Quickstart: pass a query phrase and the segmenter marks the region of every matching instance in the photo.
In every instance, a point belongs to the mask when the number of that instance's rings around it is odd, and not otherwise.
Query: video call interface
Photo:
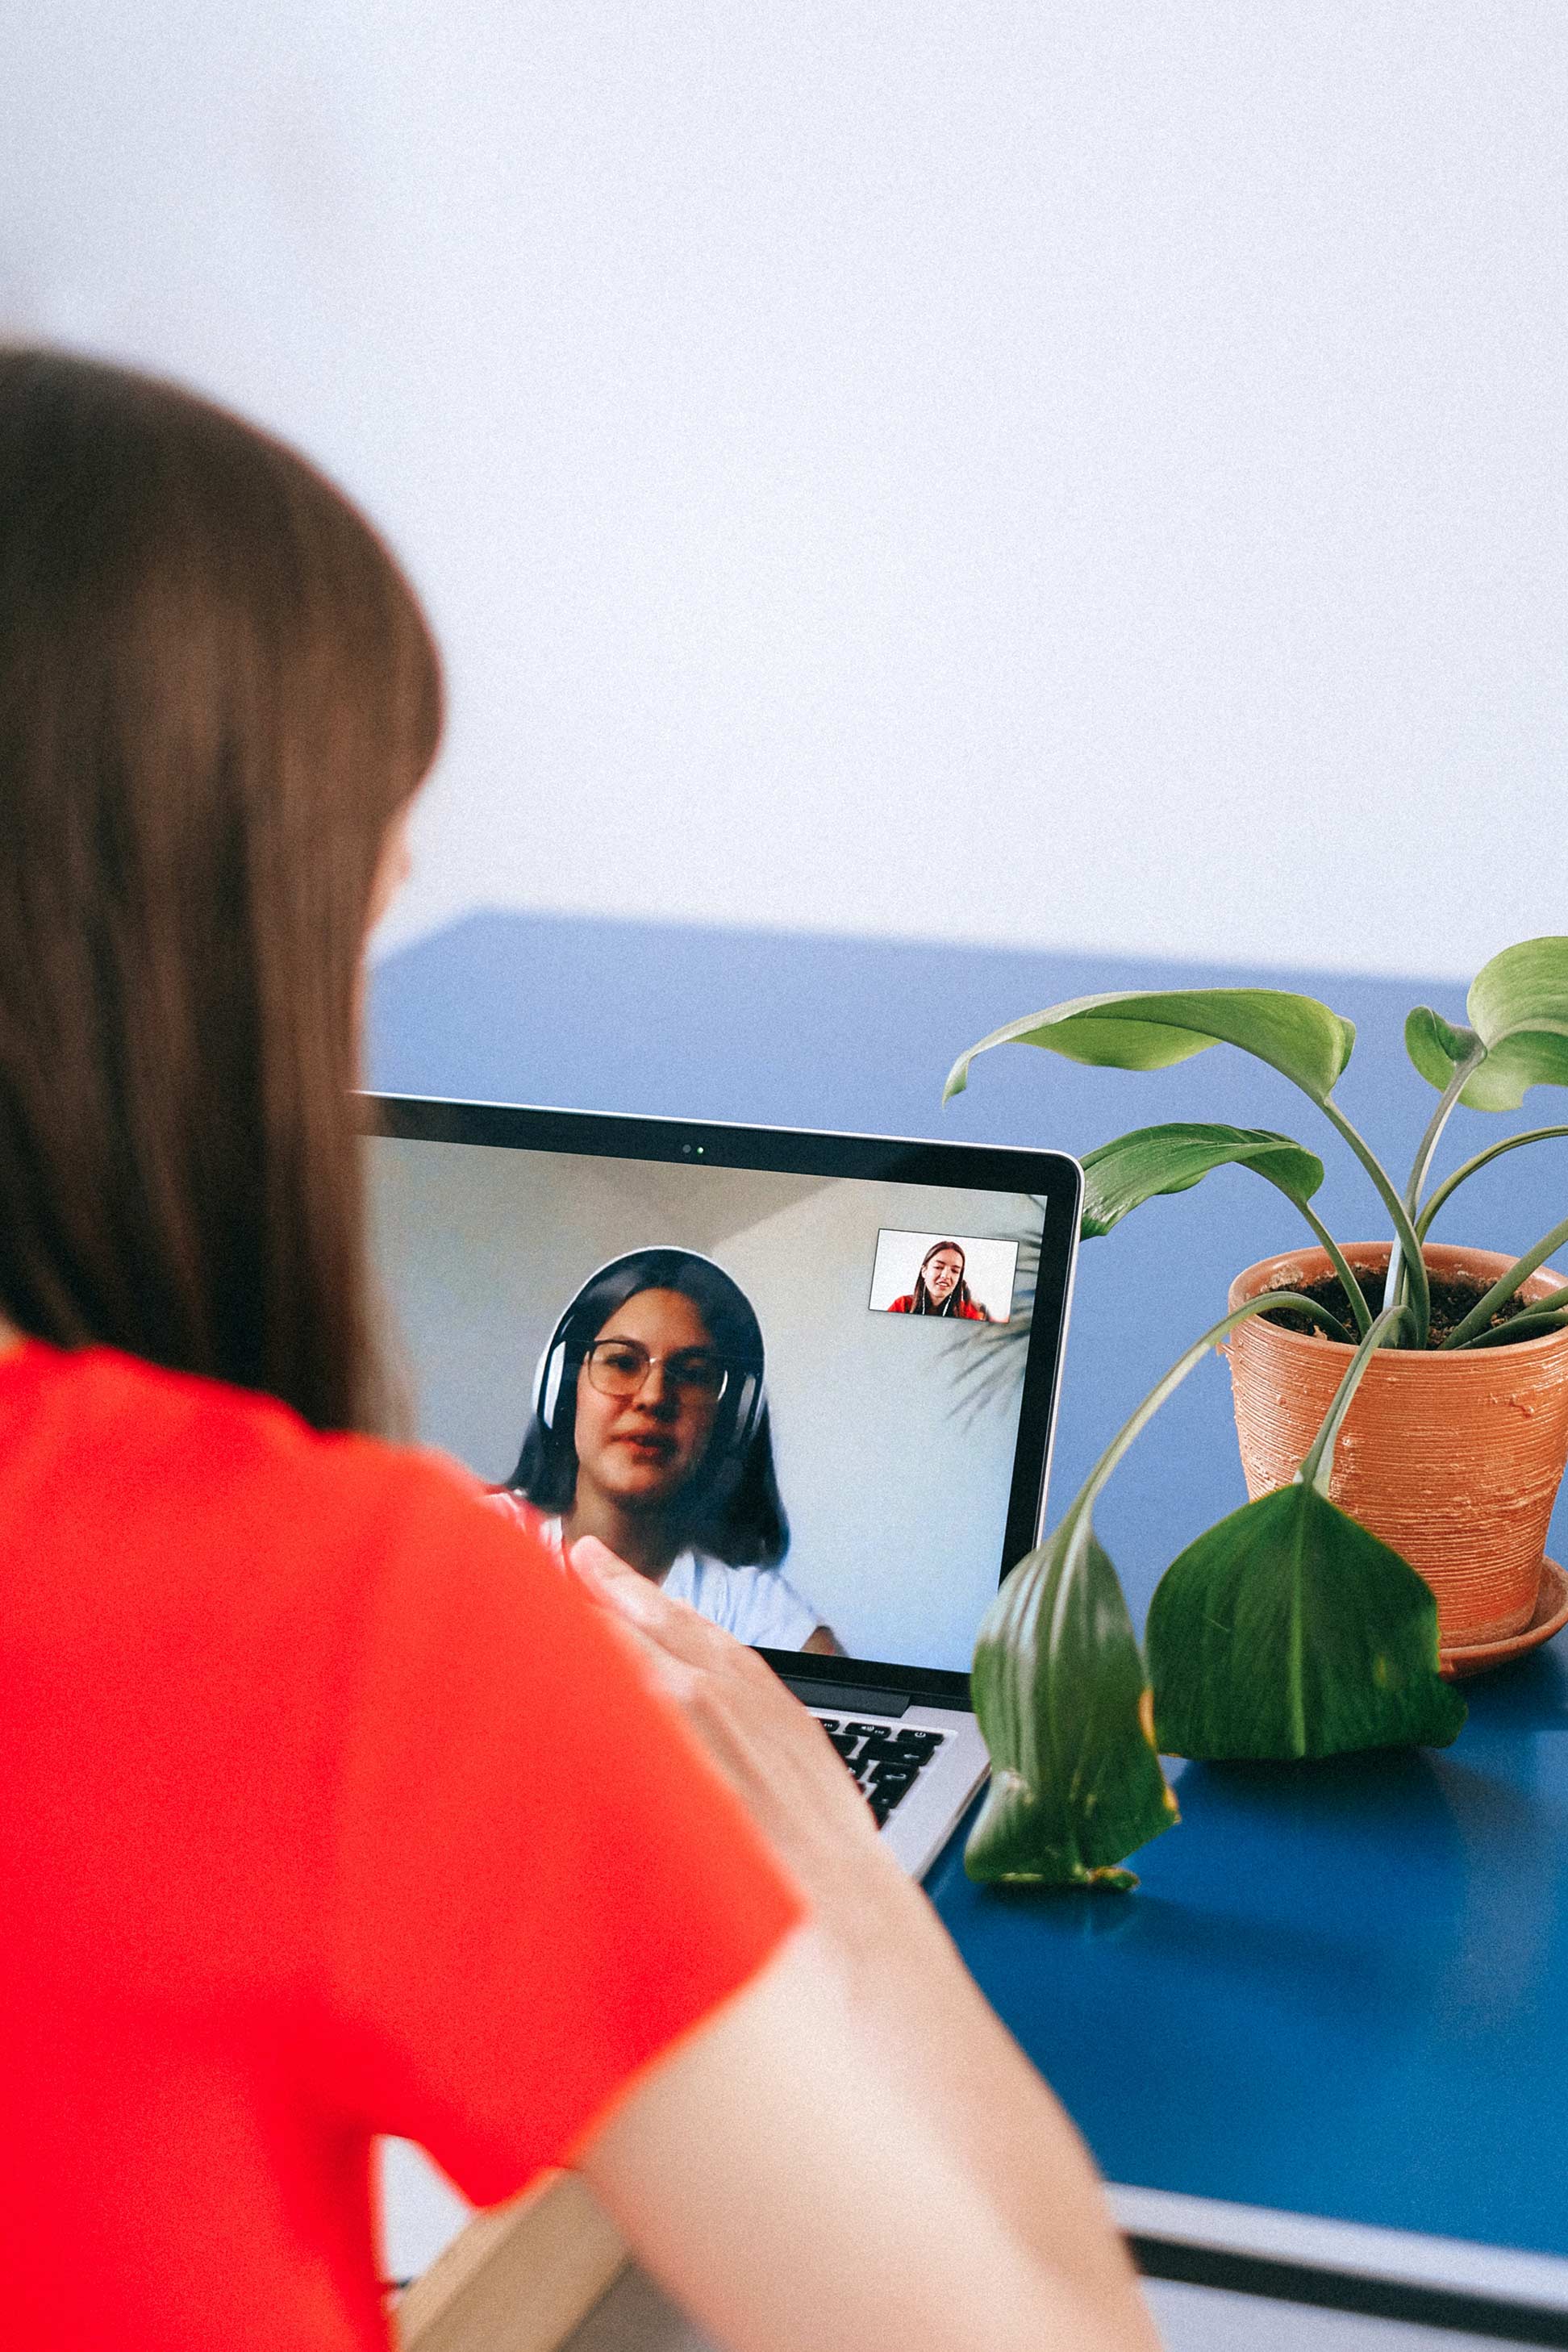
[[[369,1143],[377,1260],[426,1441],[460,1457],[493,1492],[493,1502],[558,1548],[602,1528],[620,1529],[646,1572],[742,1639],[766,1646],[963,1672],[1000,1574],[1045,1203],[1027,1195],[375,1137]]]

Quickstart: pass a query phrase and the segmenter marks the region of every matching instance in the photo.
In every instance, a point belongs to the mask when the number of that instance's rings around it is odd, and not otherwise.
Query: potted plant
[[[962,1091],[975,1055],[999,1044],[1026,1044],[1087,1064],[1132,1070],[1160,1069],[1226,1043],[1265,1061],[1301,1089],[1364,1168],[1387,1218],[1392,1238],[1342,1246],[1311,1207],[1325,1171],[1313,1152],[1279,1132],[1177,1122],[1132,1131],[1086,1155],[1083,1237],[1100,1238],[1149,1198],[1190,1189],[1221,1165],[1248,1167],[1292,1202],[1312,1241],[1237,1275],[1226,1315],[1180,1359],[1111,1444],[1055,1530],[1007,1579],[982,1628],[974,1658],[973,1699],[995,1769],[966,1861],[976,1877],[1133,1883],[1114,1865],[1176,1817],[1157,1756],[1304,1759],[1372,1747],[1447,1743],[1465,1719],[1450,1680],[1568,1621],[1568,1580],[1544,1559],[1545,1531],[1568,1452],[1568,1288],[1544,1262],[1568,1236],[1568,1218],[1519,1258],[1430,1242],[1431,1223],[1468,1178],[1501,1154],[1568,1130],[1555,1126],[1509,1135],[1433,1184],[1436,1150],[1456,1105],[1493,1112],[1518,1108],[1531,1085],[1568,1085],[1568,938],[1525,941],[1492,959],[1471,985],[1465,1027],[1418,1006],[1405,1024],[1409,1060],[1439,1097],[1401,1189],[1333,1099],[1354,1045],[1354,1026],[1312,998],[1268,988],[1118,992],[1073,1000],[1007,1024],[959,1058],[946,1093]],[[1155,1591],[1141,1657],[1115,1573],[1092,1532],[1093,1499],[1152,1413],[1214,1343],[1228,1350],[1249,1502],[1185,1549]]]

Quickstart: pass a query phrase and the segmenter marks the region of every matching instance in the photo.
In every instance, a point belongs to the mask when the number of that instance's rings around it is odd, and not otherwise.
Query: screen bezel
[[[1043,1195],[1047,1203],[1026,1360],[998,1583],[1039,1539],[1078,1241],[1083,1171],[1071,1155],[1052,1150],[892,1138],[368,1092],[358,1095],[363,1133],[395,1139],[680,1164],[708,1165],[876,1182]],[[761,1648],[759,1654],[795,1684],[825,1683],[892,1693],[936,1703],[968,1704],[969,1678],[965,1672]]]

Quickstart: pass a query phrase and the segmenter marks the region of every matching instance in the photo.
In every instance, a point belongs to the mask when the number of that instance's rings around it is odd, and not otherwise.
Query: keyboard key
[[[909,1781],[900,1785],[886,1786],[879,1782],[868,1794],[868,1802],[879,1827],[884,1826],[889,1817],[907,1791]]]
[[[947,1734],[916,1727],[899,1728],[891,1724],[819,1717],[830,1744],[841,1757],[864,1794],[878,1826],[881,1828],[946,1740]]]

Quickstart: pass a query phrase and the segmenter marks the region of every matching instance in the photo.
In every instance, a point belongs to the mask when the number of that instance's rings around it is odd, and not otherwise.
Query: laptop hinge
[[[785,1674],[780,1677],[803,1702],[814,1707],[826,1707],[849,1714],[860,1713],[896,1717],[902,1716],[912,1703],[910,1693],[853,1687],[813,1679],[795,1678]]]

